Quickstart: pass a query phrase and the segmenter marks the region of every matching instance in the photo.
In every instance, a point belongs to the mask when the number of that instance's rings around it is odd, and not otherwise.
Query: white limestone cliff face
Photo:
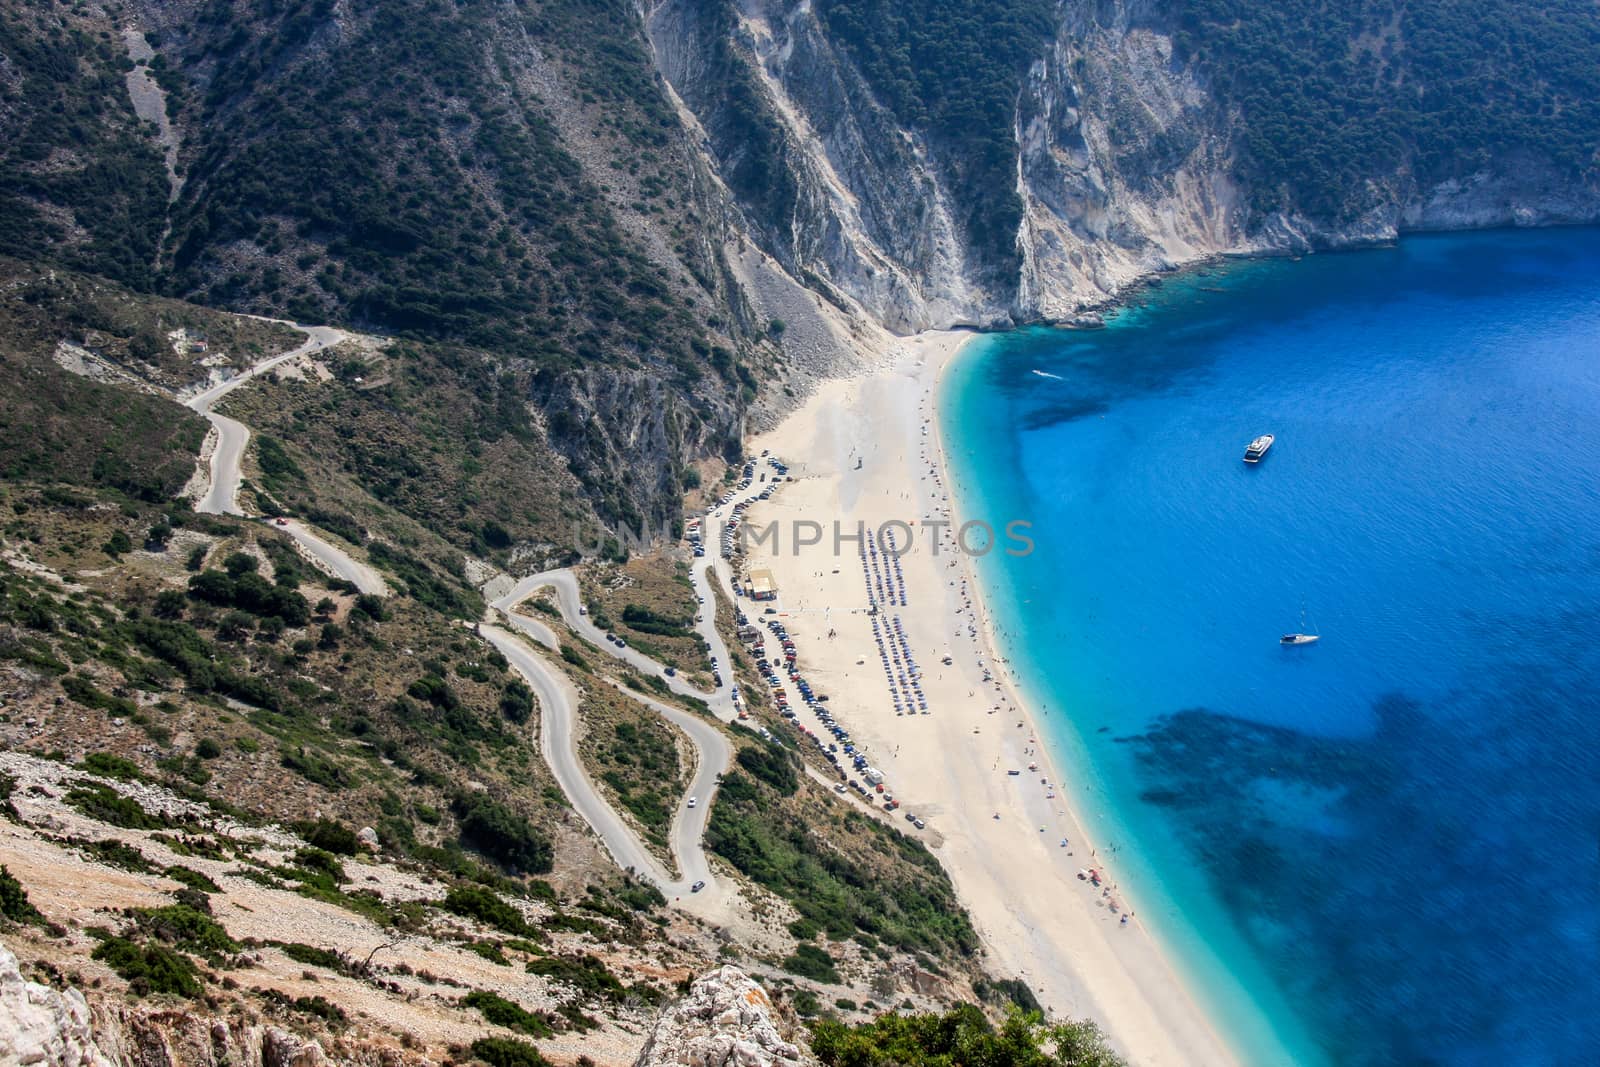
[[[1015,243],[1022,264],[1014,276],[1001,276],[965,247],[956,219],[962,214],[932,148],[880,106],[846,54],[832,43],[808,0],[739,0],[730,40],[753,74],[767,116],[783,132],[782,167],[797,193],[781,201],[779,217],[736,187],[731,190],[752,241],[800,283],[848,301],[889,331],[1071,318],[1083,309],[1103,304],[1143,277],[1220,254],[1296,253],[1388,241],[1406,231],[1580,222],[1600,220],[1600,187],[1579,187],[1529,160],[1502,159],[1469,180],[1420,189],[1404,172],[1371,177],[1375,209],[1337,225],[1300,216],[1259,212],[1237,178],[1237,145],[1244,121],[1213,99],[1203,73],[1178,58],[1153,0],[1108,0],[1063,6],[1055,41],[1029,71],[1016,106],[1017,186],[1025,212]],[[690,0],[662,0],[645,11],[662,74],[708,133],[702,144],[714,167],[727,169],[743,146],[736,127],[717,133],[722,69],[705,62],[722,27]]]
[[[92,1030],[90,1009],[82,994],[75,989],[61,991],[27,980],[20,972],[17,959],[9,950],[0,945],[0,1064],[14,1064],[26,1067],[113,1067],[113,1062],[97,1046]]]
[[[668,1009],[657,1021],[634,1067],[815,1067],[814,1056],[783,1036],[774,1009],[764,990],[736,967],[727,966],[696,979],[686,997]]]

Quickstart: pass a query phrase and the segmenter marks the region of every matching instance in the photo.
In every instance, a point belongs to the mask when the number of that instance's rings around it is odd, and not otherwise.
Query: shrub
[[[123,796],[107,785],[94,783],[70,790],[63,799],[88,817],[116,826],[129,829],[156,829],[172,825],[172,821],[148,812],[134,799]]]
[[[519,725],[526,722],[531,716],[534,709],[534,699],[532,690],[520,680],[512,680],[503,690],[499,705],[502,715],[508,720]]]
[[[175,865],[164,869],[165,876],[174,879],[189,888],[206,893],[216,893],[221,892],[221,888],[211,879],[203,873],[187,867]]]
[[[46,919],[30,901],[24,888],[5,866],[0,865],[0,916],[13,922],[43,925]]]
[[[334,854],[352,856],[357,855],[361,849],[360,841],[355,831],[337,821],[324,818],[311,822],[300,822],[293,824],[293,828],[310,846]]]
[[[584,999],[599,998],[620,1001],[628,991],[602,961],[591,955],[578,956],[554,956],[537,958],[529,962],[526,968],[528,972],[565,983],[574,987]]]
[[[103,551],[108,555],[116,557],[133,550],[133,543],[127,534],[119,529],[112,532],[108,539],[102,546]]]
[[[82,769],[98,775],[131,781],[141,778],[142,774],[137,764],[127,758],[108,752],[94,752],[86,755],[80,765]]]
[[[996,1028],[976,1005],[962,1004],[943,1014],[883,1014],[870,1022],[852,1026],[828,1019],[813,1023],[812,1050],[825,1067],[943,1067],[952,1063],[983,1064],[992,1067],[1119,1067],[1124,1062],[1112,1052],[1095,1024],[1081,1021],[1045,1026],[1038,1017],[1014,1008],[1001,1025]]]
[[[519,936],[531,936],[537,933],[525,920],[520,912],[488,888],[474,885],[459,885],[451,888],[440,906],[451,913],[476,920],[506,933]]]
[[[277,947],[293,960],[304,965],[321,967],[337,972],[343,972],[348,968],[344,959],[337,951],[315,947],[301,943],[281,943]]]
[[[532,1044],[515,1039],[492,1037],[476,1039],[469,1048],[470,1056],[496,1067],[549,1067],[549,1063]]]
[[[814,944],[800,943],[793,954],[783,961],[783,967],[790,972],[806,978],[831,984],[839,984],[840,978],[832,958],[825,950]]]
[[[1041,1013],[1042,1009],[1033,991],[1022,981],[1015,979],[987,980],[980,978],[973,983],[974,992],[982,999],[994,1003],[1009,1003],[1026,1012]]]
[[[517,1004],[492,992],[476,990],[461,1000],[463,1005],[477,1009],[489,1023],[529,1034],[534,1037],[546,1037],[554,1032],[544,1018],[527,1011]]]
[[[514,810],[482,793],[457,794],[452,806],[459,824],[462,843],[495,860],[512,873],[549,873],[553,864],[553,851],[550,841]]]
[[[193,904],[204,904],[203,896],[195,894],[187,898],[195,903],[177,903],[157,908],[139,909],[134,912],[135,923],[139,930],[161,942],[214,959],[226,954],[238,953],[240,946],[214,918]]]
[[[216,740],[210,737],[205,737],[200,739],[195,748],[195,755],[202,759],[207,760],[216,759],[222,755],[222,747]]]
[[[91,958],[103,962],[128,983],[131,991],[138,995],[154,993],[167,993],[193,999],[201,996],[203,988],[193,966],[186,957],[163,946],[146,944],[142,945],[123,937],[112,937],[102,942],[94,951]]]

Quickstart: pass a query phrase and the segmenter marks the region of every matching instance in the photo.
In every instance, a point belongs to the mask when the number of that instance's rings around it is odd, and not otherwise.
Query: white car
[[[687,801],[686,806],[691,809],[697,807],[697,797],[690,796]]]

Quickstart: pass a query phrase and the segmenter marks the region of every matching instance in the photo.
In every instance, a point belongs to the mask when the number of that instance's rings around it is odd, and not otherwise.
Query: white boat
[[[1312,644],[1320,640],[1320,634],[1308,631],[1306,625],[1306,613],[1303,606],[1301,614],[1301,631],[1283,634],[1280,638],[1280,645],[1287,646],[1295,646]]]
[[[1244,457],[1246,463],[1254,464],[1259,462],[1274,443],[1275,437],[1271,434],[1264,434],[1253,439],[1247,447]]]

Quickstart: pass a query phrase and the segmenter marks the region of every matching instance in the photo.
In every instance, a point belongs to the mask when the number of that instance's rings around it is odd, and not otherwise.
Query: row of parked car
[[[834,787],[840,794],[852,789],[870,803],[880,803],[885,811],[896,811],[901,805],[887,789],[882,773],[871,766],[865,753],[859,750],[846,728],[837,721],[828,705],[828,695],[816,693],[797,667],[797,648],[784,623],[776,618],[763,619],[764,625],[781,650],[781,655],[767,656],[765,637],[750,624],[747,616],[741,611],[736,618],[741,630],[748,635],[747,647],[771,689],[780,714],[794,722],[797,729],[817,746],[819,753],[836,769],[840,782]],[[783,684],[784,673],[817,720],[822,729],[813,731],[800,722],[797,710],[789,706],[787,692]],[[919,829],[924,828],[925,822],[908,812],[906,819]],[[852,769],[860,778],[851,777]]]

